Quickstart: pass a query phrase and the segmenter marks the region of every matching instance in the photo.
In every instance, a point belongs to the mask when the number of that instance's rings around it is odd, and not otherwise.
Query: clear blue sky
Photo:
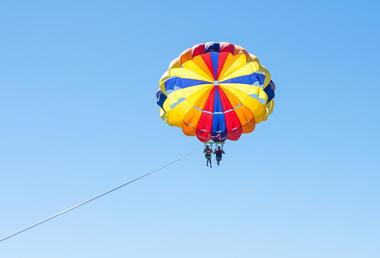
[[[47,224],[0,244],[0,257],[9,258],[127,257],[142,258],[211,258],[251,257],[270,258],[380,258],[379,159],[380,131],[378,98],[379,94],[380,24],[378,1],[222,1],[216,2],[150,1],[1,1],[0,9],[0,237],[172,160],[191,150],[193,155],[179,164]],[[186,48],[204,41],[229,41],[242,46],[258,56],[270,70],[277,85],[277,107],[268,122],[258,125],[254,133],[226,145],[226,156],[221,167],[210,170],[205,167],[200,144],[193,138],[185,138],[178,129],[166,126],[159,118],[155,98],[158,80],[170,61]]]

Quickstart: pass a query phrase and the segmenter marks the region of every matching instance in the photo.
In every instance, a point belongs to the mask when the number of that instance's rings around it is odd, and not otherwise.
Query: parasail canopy
[[[164,73],[159,82],[159,89],[156,94],[157,103],[160,107],[160,115],[167,124],[182,128],[184,134],[190,136],[196,136],[200,141],[205,142],[211,141],[220,142],[227,140],[238,140],[242,133],[249,133],[253,131],[256,124],[266,120],[272,112],[274,107],[275,85],[268,70],[259,62],[258,58],[240,46],[225,42],[208,42],[210,43],[199,44],[185,51],[170,64],[168,70]]]

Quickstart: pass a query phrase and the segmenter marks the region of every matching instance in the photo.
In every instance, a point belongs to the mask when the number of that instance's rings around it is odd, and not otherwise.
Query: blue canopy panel
[[[211,52],[210,55],[211,57],[213,70],[214,78],[216,78],[218,71],[219,54],[220,53],[215,52]]]
[[[263,85],[265,80],[265,75],[262,75],[264,74],[254,72],[250,74],[229,79],[221,82],[222,83],[235,83],[253,85],[258,83],[261,85]]]
[[[224,113],[220,95],[218,87],[215,87],[214,96],[214,107],[212,123],[212,130],[211,139],[214,141],[218,142],[222,142],[226,140],[227,138],[227,131]]]
[[[158,92],[157,90],[156,96],[157,100],[157,104],[165,111],[163,107],[163,105],[165,101],[167,98],[167,97],[160,89]]]
[[[199,85],[211,83],[206,81],[200,80],[191,79],[178,77],[172,77],[168,79],[164,82],[164,84],[165,88],[168,92],[184,88]]]
[[[264,88],[264,92],[267,94],[268,98],[267,103],[269,103],[275,96],[275,89],[276,87],[273,81],[269,81],[271,82]]]
[[[219,52],[220,50],[220,44],[215,42],[209,42],[205,44],[205,50],[206,54],[208,52]]]

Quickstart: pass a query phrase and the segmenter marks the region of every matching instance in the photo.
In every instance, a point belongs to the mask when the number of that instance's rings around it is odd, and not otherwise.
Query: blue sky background
[[[223,1],[216,2],[184,1],[1,1],[0,9],[0,237],[177,158],[191,150],[193,155],[170,168],[56,220],[0,244],[0,257],[9,258],[125,257],[144,258],[211,258],[250,257],[273,258],[380,258],[379,156],[379,50],[380,4],[376,1]],[[240,141],[226,144],[226,156],[221,167],[209,169],[203,164],[202,145],[193,138],[184,137],[179,129],[166,126],[159,118],[155,98],[158,80],[169,64],[181,51],[199,42],[212,41],[231,41],[256,54],[269,69],[277,85],[276,110],[268,121],[259,125],[253,134],[243,136]]]

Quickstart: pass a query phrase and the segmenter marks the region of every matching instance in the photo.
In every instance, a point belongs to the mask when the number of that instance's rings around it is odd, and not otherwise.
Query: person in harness
[[[205,150],[204,148],[204,152],[206,160],[206,166],[209,166],[210,163],[210,168],[212,168],[211,159],[212,154],[213,152],[209,145],[206,145]]]
[[[225,154],[224,150],[220,147],[222,146],[218,146],[217,150],[216,148],[214,152],[214,153],[216,157],[216,160],[218,167],[222,159],[222,155]]]

